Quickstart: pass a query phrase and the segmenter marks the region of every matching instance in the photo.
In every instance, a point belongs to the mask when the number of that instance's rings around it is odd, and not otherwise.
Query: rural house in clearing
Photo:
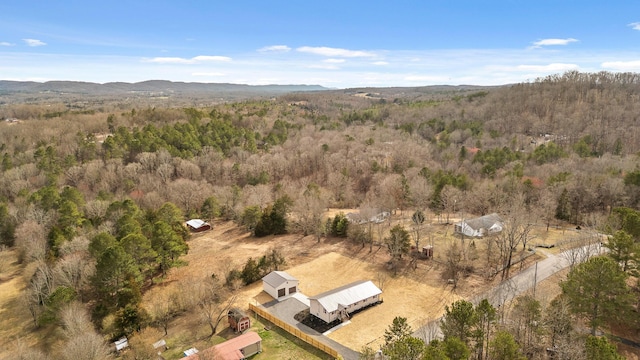
[[[486,235],[501,232],[503,228],[503,221],[496,212],[481,217],[470,219],[464,219],[460,222],[455,224],[455,232],[458,234],[463,234],[470,237],[482,237]]]
[[[209,230],[211,229],[211,225],[208,223],[200,219],[191,219],[186,222],[186,224],[190,231],[195,232],[200,232],[204,231]]]
[[[262,289],[275,299],[279,300],[287,296],[298,292],[299,281],[289,274],[283,271],[273,271],[262,278],[264,288]]]
[[[382,291],[370,281],[358,281],[320,294],[309,298],[310,304],[310,313],[328,323],[338,319],[343,320],[348,318],[350,313],[377,303],[381,301],[381,297]]]

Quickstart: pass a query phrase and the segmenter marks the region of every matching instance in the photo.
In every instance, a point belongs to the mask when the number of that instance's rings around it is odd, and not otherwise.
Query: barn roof
[[[195,229],[197,229],[206,224],[207,224],[206,222],[200,219],[191,219],[186,222],[187,225]]]
[[[236,322],[241,320],[242,318],[247,317],[246,313],[244,313],[241,309],[237,308],[233,308],[229,310],[228,315],[228,316],[232,316],[235,320]]]
[[[327,312],[331,312],[337,310],[339,304],[346,306],[353,304],[357,302],[382,293],[382,291],[369,280],[364,280],[348,284],[343,286],[308,298],[311,300],[317,300]]]
[[[284,283],[288,281],[297,281],[297,279],[289,274],[283,271],[273,271],[264,277],[263,276],[262,280],[269,285],[274,288],[276,288]]]
[[[238,360],[245,359],[245,355],[240,350],[250,345],[260,342],[261,340],[260,336],[255,332],[247,332],[247,333],[226,341],[213,347],[212,350],[213,358],[217,360]]]
[[[493,213],[481,217],[470,219],[462,220],[468,226],[475,230],[486,229],[490,229],[494,224],[498,223],[502,223],[502,220],[497,213]]]

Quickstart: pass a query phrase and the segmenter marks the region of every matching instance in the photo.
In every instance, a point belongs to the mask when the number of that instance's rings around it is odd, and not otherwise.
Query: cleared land
[[[366,344],[376,349],[382,341],[382,335],[395,316],[406,316],[414,330],[426,322],[441,316],[445,306],[460,298],[470,298],[498,282],[487,280],[480,271],[486,240],[475,240],[478,251],[474,273],[462,279],[455,290],[442,275],[445,249],[456,239],[452,234],[452,226],[436,223],[424,227],[422,244],[434,242],[435,259],[418,261],[415,269],[404,262],[396,277],[388,267],[389,256],[386,248],[378,243],[391,226],[401,222],[408,230],[411,224],[406,211],[403,217],[395,215],[390,223],[375,225],[373,229],[375,244],[370,253],[368,245],[364,247],[344,239],[323,238],[319,243],[313,236],[304,237],[295,234],[275,237],[254,238],[233,222],[217,221],[212,231],[193,235],[189,242],[190,252],[183,258],[188,265],[171,270],[165,279],[144,294],[143,304],[150,304],[152,298],[173,292],[185,283],[214,275],[224,278],[232,268],[241,269],[249,257],[258,258],[273,247],[282,252],[287,261],[285,270],[300,279],[301,291],[308,297],[357,280],[371,280],[383,290],[383,303],[354,315],[350,324],[331,333],[329,337],[355,350],[359,350]],[[44,327],[34,332],[31,317],[20,301],[20,294],[26,284],[24,280],[33,269],[16,264],[14,251],[2,251],[0,256],[8,260],[0,271],[0,358],[7,355],[13,341],[18,338],[29,346],[47,348],[61,339],[51,327]],[[195,346],[202,349],[225,340],[219,336],[207,339],[208,327],[197,312],[190,312],[172,320],[166,340],[171,347],[167,358],[179,357],[180,351]],[[246,308],[248,303],[262,303],[273,300],[263,291],[261,281],[238,290],[237,306]],[[536,228],[537,238],[547,243],[556,242],[580,236],[579,232],[552,228],[547,234],[543,225]],[[530,263],[545,256],[536,254],[525,261]],[[222,331],[227,325],[224,319],[217,330]],[[340,211],[347,212],[355,210],[331,210],[331,216]],[[557,249],[544,249],[553,253]]]
[[[323,239],[318,243],[313,236],[289,235],[255,239],[232,222],[216,222],[213,231],[195,235],[189,240],[190,252],[185,258],[189,266],[173,269],[162,286],[154,289],[144,296],[148,300],[159,292],[166,291],[186,280],[209,276],[214,273],[222,278],[233,268],[241,268],[249,257],[257,258],[270,249],[275,248],[282,252],[287,260],[286,271],[299,279],[301,291],[306,295],[311,296],[359,280],[371,280],[383,290],[383,303],[355,315],[349,324],[331,333],[329,337],[355,350],[359,350],[366,345],[376,348],[382,341],[382,335],[395,316],[405,316],[414,329],[443,314],[445,306],[460,298],[468,298],[482,292],[496,283],[497,279],[489,281],[479,271],[464,278],[455,290],[442,276],[445,248],[454,240],[451,225],[437,224],[426,226],[422,243],[432,240],[436,251],[434,260],[419,260],[415,269],[405,265],[395,277],[387,265],[389,255],[385,248],[376,243],[372,249],[340,239]],[[236,305],[243,308],[249,303],[264,303],[274,299],[262,292],[261,281],[239,290]],[[536,228],[538,239],[548,243],[579,236],[575,231],[551,228],[548,234],[542,225]],[[201,330],[192,333],[195,339],[207,333],[206,325],[194,326],[196,315],[190,321],[176,321],[174,332],[187,327]],[[393,224],[402,223],[409,229],[410,220],[395,216],[392,222],[380,225],[386,233]],[[486,240],[475,240],[478,250],[478,263],[482,263]],[[523,267],[545,257],[541,254],[528,257]],[[377,242],[378,229],[374,228],[374,238]],[[330,214],[334,215],[339,210],[332,210]],[[517,272],[519,265],[514,268],[513,274]],[[346,213],[354,210],[341,210]]]

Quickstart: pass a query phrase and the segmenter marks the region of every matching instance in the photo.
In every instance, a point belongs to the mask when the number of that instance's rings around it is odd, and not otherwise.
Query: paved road
[[[542,249],[537,250],[548,257],[540,261],[481,295],[474,298],[470,301],[475,304],[486,298],[495,308],[500,306],[529,290],[536,284],[569,266],[573,262],[578,262],[592,256],[603,253],[606,249],[599,244],[594,244],[570,250],[554,255]],[[294,318],[295,314],[309,307],[299,299],[293,297],[279,302],[275,300],[261,306],[274,315],[292,325],[321,342],[337,350],[345,360],[359,360],[359,353],[325,336],[301,323]],[[436,337],[443,337],[438,324],[440,319],[436,319],[415,331],[413,335],[423,339],[427,342]]]
[[[547,256],[547,258],[538,262],[521,272],[484,293],[469,300],[476,306],[482,299],[486,299],[495,307],[499,307],[531,289],[540,282],[562,270],[570,266],[573,261],[574,264],[585,260],[592,256],[602,254],[608,250],[598,243],[578,248],[568,250],[556,255],[541,249],[536,250]],[[428,323],[414,332],[414,336],[421,338],[427,342],[436,337],[442,337],[442,333],[439,328],[439,324],[441,317]]]

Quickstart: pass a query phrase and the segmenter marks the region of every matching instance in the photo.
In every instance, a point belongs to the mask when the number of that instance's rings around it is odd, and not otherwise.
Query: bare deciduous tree
[[[89,315],[84,305],[78,302],[74,301],[63,307],[60,311],[59,317],[64,335],[69,339],[82,334],[95,331]]]
[[[206,277],[196,283],[194,290],[196,291],[195,296],[195,303],[203,321],[209,326],[210,330],[209,338],[215,335],[218,326],[236,300],[237,295],[230,295],[222,284],[215,277]]]
[[[19,258],[23,261],[30,262],[35,261],[44,260],[47,250],[47,243],[45,226],[42,224],[32,220],[27,220],[18,226],[15,233],[16,239],[15,243],[19,253]]]
[[[520,245],[526,246],[527,241],[530,239],[530,235],[533,225],[530,221],[529,214],[524,211],[525,207],[521,197],[514,200],[504,217],[503,227],[502,231],[497,234],[494,239],[500,255],[502,269],[501,276],[502,280],[508,278],[513,261],[513,256]]]
[[[19,338],[13,341],[12,357],[18,360],[47,360],[52,358],[49,355],[27,343],[24,339]]]
[[[460,246],[457,241],[453,241],[446,251],[445,273],[447,280],[453,282],[453,288],[456,288],[461,275],[463,271],[463,252]]]

